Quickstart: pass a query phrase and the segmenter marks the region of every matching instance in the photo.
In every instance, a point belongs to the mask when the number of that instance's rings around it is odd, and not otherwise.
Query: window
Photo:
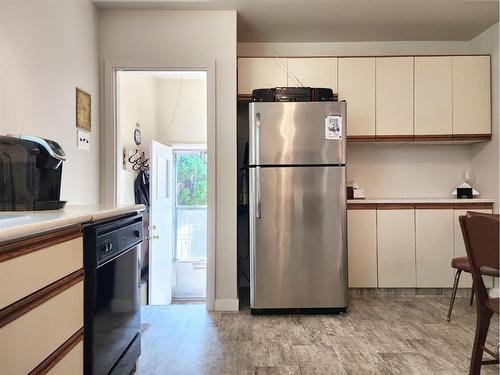
[[[174,222],[175,244],[175,259],[179,261],[202,261],[206,260],[207,248],[207,155],[206,150],[176,150],[174,153],[176,180],[176,193]]]

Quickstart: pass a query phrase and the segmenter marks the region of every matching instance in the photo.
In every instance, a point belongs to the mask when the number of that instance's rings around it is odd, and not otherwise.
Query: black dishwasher
[[[108,221],[96,222],[83,228],[84,235],[85,301],[84,324],[84,374],[89,375],[128,374],[135,369],[135,365],[141,353],[140,336],[140,300],[139,296],[140,274],[139,246],[143,239],[143,231],[142,216],[136,214],[132,216],[119,218]]]

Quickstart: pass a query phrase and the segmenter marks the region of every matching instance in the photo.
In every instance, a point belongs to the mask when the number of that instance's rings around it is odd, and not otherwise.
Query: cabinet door
[[[473,208],[469,209],[454,209],[454,257],[462,257],[467,256],[465,245],[459,221],[459,216],[465,215],[467,211],[471,211],[485,213],[492,213],[492,209],[476,209]],[[464,288],[470,288],[472,285],[472,278],[470,274],[463,272],[460,277],[459,287]],[[493,287],[493,278],[489,277],[484,277],[483,280],[486,287]]]
[[[282,87],[287,85],[287,58],[238,58],[238,94],[243,95],[251,94],[253,89],[260,88]]]
[[[384,57],[376,59],[376,135],[402,135],[413,136],[413,94],[414,90],[413,83],[413,57]]]
[[[453,59],[453,134],[491,134],[491,110],[490,87],[490,56],[455,56]]]
[[[377,288],[377,247],[376,210],[348,210],[348,269],[349,287],[358,288]]]
[[[377,210],[377,231],[378,253],[378,286],[382,288],[395,287],[415,287],[415,245],[414,222],[414,209],[395,209],[393,210]]]
[[[339,58],[338,63],[338,72],[339,100],[347,100],[347,136],[375,136],[375,58]]]
[[[451,267],[451,261],[454,251],[453,209],[417,209],[415,214],[416,220],[416,259],[417,281],[417,287],[434,287],[438,288],[443,287],[450,288],[453,283],[453,271]]]
[[[70,337],[83,327],[84,312],[83,299],[83,280],[74,285],[22,315],[0,329],[0,369],[2,374],[27,374],[58,348]]]
[[[84,375],[83,364],[83,341],[80,341],[77,345],[68,352],[54,367],[49,370],[48,375],[66,375],[70,374],[75,375]]]
[[[452,57],[415,57],[415,135],[452,135]]]
[[[58,243],[40,250],[31,252],[22,256],[15,257],[0,263],[0,303],[0,309],[1,309],[62,278],[82,268],[83,266],[83,236],[71,240]],[[41,268],[40,265],[47,265]]]
[[[335,93],[338,92],[337,87],[337,58],[288,58],[288,86],[298,86],[331,88]]]

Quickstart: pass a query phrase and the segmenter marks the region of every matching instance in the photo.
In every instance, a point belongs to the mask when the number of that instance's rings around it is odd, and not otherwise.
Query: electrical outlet
[[[80,130],[78,130],[77,133],[77,145],[78,149],[87,150],[91,149],[90,148],[90,133]]]

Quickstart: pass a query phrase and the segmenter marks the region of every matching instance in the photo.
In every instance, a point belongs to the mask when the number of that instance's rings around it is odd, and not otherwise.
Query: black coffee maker
[[[60,195],[62,171],[62,164],[66,160],[64,152],[59,144],[51,140],[27,135],[0,136],[0,211],[53,210],[63,208],[66,202],[60,200]]]

